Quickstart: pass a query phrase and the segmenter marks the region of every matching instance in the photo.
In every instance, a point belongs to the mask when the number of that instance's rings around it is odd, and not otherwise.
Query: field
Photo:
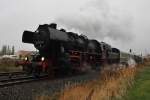
[[[126,100],[150,100],[150,66],[146,66],[146,67],[140,70],[138,75],[137,76],[135,80],[135,84],[134,85],[131,89],[131,91],[130,89],[127,95]]]
[[[18,67],[15,66],[15,60],[11,59],[0,59],[0,72],[8,72],[21,71],[22,68],[20,66]]]

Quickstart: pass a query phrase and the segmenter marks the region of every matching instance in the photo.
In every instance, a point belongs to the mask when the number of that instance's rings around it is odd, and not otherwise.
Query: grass
[[[139,71],[139,73],[136,78],[135,81],[135,83],[133,87],[129,90],[127,95],[126,100],[150,100],[150,66],[146,66],[148,67],[145,67]]]
[[[122,99],[122,98],[126,92],[129,86],[130,87],[131,87],[133,83],[135,72],[137,70],[133,69],[126,69],[116,72],[113,73],[109,72],[104,72],[102,75],[103,79],[92,81],[94,82],[90,82],[85,85],[81,86],[78,86],[71,89],[67,89],[63,91],[63,92],[60,96],[59,100],[107,100],[118,99]]]
[[[69,88],[66,87],[64,90],[59,93],[53,95],[55,96],[51,96],[42,95],[37,97],[36,100],[117,100],[122,100],[127,92],[128,89],[131,88],[134,82],[134,78],[136,74],[136,68],[126,68],[128,69],[124,69],[117,71],[113,72],[111,71],[104,71],[100,74],[101,78],[97,80],[95,80],[82,84],[77,85],[72,87],[68,86]]]
[[[22,67],[21,66],[17,67],[13,66],[0,66],[0,73],[7,72],[13,72],[22,71]]]

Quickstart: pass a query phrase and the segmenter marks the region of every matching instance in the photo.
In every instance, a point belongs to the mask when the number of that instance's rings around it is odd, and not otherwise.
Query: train
[[[90,39],[86,36],[81,34],[80,36],[79,34],[72,32],[68,32],[64,29],[57,29],[57,24],[55,23],[50,23],[52,24],[47,24],[39,25],[35,32],[25,30],[23,33],[22,38],[22,42],[25,43],[33,44],[34,46],[38,51],[37,55],[33,55],[32,59],[30,61],[27,56],[23,61],[18,62],[18,64],[23,66],[23,70],[24,70],[28,73],[35,73],[33,74],[37,76],[41,73],[46,73],[51,76],[60,75],[72,74],[77,73],[87,72],[93,70],[100,70],[103,65],[108,64],[122,64],[128,66],[128,59],[130,58],[134,59],[137,63],[141,63],[143,59],[139,56],[128,53],[123,52],[116,48],[115,48],[108,44],[104,42],[98,42],[100,41],[94,39]]]

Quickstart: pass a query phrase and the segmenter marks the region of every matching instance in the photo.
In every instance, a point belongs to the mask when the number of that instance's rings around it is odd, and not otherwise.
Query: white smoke
[[[131,17],[127,14],[118,10],[112,8],[107,0],[92,0],[94,1],[90,1],[85,5],[79,9],[75,12],[69,13],[64,13],[57,17],[55,21],[56,22],[61,25],[62,25],[69,30],[71,30],[81,33],[79,34],[84,34],[91,38],[103,40],[106,38],[108,38],[114,41],[118,40],[124,42],[126,42],[132,40],[133,35],[131,33],[132,25],[131,21]]]
[[[131,67],[132,68],[136,66],[136,63],[134,59],[130,57],[128,60],[128,64],[130,68]]]

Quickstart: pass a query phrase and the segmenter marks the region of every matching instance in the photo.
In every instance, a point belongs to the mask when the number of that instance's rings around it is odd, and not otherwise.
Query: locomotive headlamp
[[[28,59],[26,56],[25,58],[24,58],[26,62]]]
[[[44,61],[46,59],[43,57],[42,56],[41,61]]]

